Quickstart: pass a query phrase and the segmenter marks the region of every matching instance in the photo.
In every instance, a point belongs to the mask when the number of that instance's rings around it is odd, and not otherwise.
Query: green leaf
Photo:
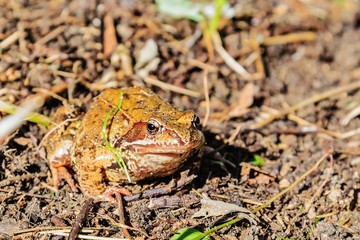
[[[197,7],[191,0],[156,0],[156,4],[158,9],[160,13],[166,14],[174,18],[184,18],[189,19],[193,21],[198,22],[202,21],[204,17],[203,16],[200,11],[201,10],[198,5]]]
[[[259,155],[255,154],[254,156],[253,154],[253,158],[251,162],[253,164],[256,166],[261,167],[265,164],[265,160]]]
[[[195,229],[191,228],[182,228],[184,229],[180,229],[177,233],[176,232],[172,238],[171,236],[171,240],[194,240],[209,239],[206,237],[208,236],[203,233]]]

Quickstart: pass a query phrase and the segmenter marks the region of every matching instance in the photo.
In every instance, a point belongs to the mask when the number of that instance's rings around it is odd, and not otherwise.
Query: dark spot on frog
[[[80,158],[82,158],[83,155],[81,151],[75,151],[75,157]]]
[[[113,169],[114,170],[119,169],[119,167],[118,163],[114,162],[116,163],[112,163],[109,167],[108,165],[107,169]]]
[[[123,94],[123,99],[129,99],[129,95],[127,94]]]

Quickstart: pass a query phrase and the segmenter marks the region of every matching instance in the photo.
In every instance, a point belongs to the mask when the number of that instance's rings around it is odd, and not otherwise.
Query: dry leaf
[[[240,172],[241,177],[241,181],[247,181],[249,185],[261,185],[268,184],[273,181],[274,181],[274,177],[264,171],[260,170],[259,168],[253,165],[248,163],[243,162],[240,164],[241,168],[241,174]]]
[[[237,212],[249,213],[251,212],[247,209],[242,207],[239,207],[238,205],[210,199],[202,199],[201,202],[201,209],[192,216],[193,218],[200,217],[201,217],[223,216],[230,213]]]
[[[144,66],[148,63],[154,59],[158,56],[158,47],[156,43],[153,39],[148,39],[150,40],[147,40],[143,48],[140,50],[139,55],[137,58],[137,63],[136,61],[135,69],[139,69]]]
[[[249,83],[245,85],[240,92],[240,94],[239,98],[236,103],[231,105],[230,107],[229,116],[227,117],[238,117],[248,112],[248,108],[253,104],[254,100],[254,85],[251,83]]]
[[[30,138],[20,137],[19,138],[15,138],[14,141],[18,144],[22,146],[32,146],[32,140]]]

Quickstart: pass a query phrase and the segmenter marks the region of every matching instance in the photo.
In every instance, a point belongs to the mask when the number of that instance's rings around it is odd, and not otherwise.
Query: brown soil
[[[252,210],[286,188],[308,170],[327,152],[332,154],[293,188],[264,209],[255,214],[256,223],[244,220],[220,230],[212,235],[212,239],[360,239],[359,191],[360,187],[360,137],[359,133],[360,119],[356,115],[349,119],[349,113],[360,106],[359,78],[360,74],[360,19],[358,1],[230,1],[236,15],[230,20],[220,22],[220,35],[225,51],[250,73],[250,80],[231,69],[216,50],[213,56],[201,36],[201,25],[185,19],[177,20],[158,12],[155,3],[148,1],[105,1],[102,5],[96,1],[42,1],[0,1],[0,100],[20,106],[41,89],[45,90],[45,102],[38,112],[50,117],[63,102],[49,95],[49,89],[66,99],[79,99],[86,104],[103,89],[111,87],[123,87],[144,84],[179,108],[195,110],[203,122],[207,146],[197,178],[184,188],[166,196],[178,196],[183,204],[170,208],[149,208],[149,198],[124,203],[126,224],[139,230],[129,230],[132,237],[139,239],[168,239],[179,229],[189,227],[204,231],[236,217],[237,213],[209,217],[191,218],[200,208],[199,193],[211,199],[234,204]],[[43,147],[39,146],[47,128],[27,122],[14,133],[3,139],[0,148],[0,239],[66,239],[43,231],[72,227],[85,199],[81,193],[73,193],[67,184],[61,185],[58,194],[54,194],[49,183],[50,173]],[[88,235],[107,237],[125,237],[118,225],[120,213],[117,206],[107,202],[94,204],[82,225],[96,230]],[[139,68],[131,73],[141,51],[150,38],[157,44],[159,64],[147,72],[149,77],[179,88],[193,90],[197,96],[189,96],[146,81],[138,76]],[[303,101],[349,84],[353,86],[297,108],[290,108]],[[169,183],[169,179],[129,186],[130,191],[137,192]],[[259,170],[250,163],[254,155],[259,155],[266,162]],[[209,104],[204,95],[204,77],[207,82]],[[118,59],[124,56],[129,58],[128,66]],[[264,120],[279,113],[283,113],[268,123]],[[123,49],[112,50],[120,43]],[[0,118],[7,115],[0,112]],[[210,115],[206,116],[209,105]]]

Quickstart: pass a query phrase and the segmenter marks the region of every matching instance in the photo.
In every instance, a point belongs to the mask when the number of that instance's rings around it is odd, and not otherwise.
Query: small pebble
[[[360,164],[360,157],[359,157],[352,159],[350,163],[351,166],[355,166],[359,164]]]
[[[290,184],[289,180],[284,178],[285,179],[280,180],[279,184],[279,188],[282,189],[288,187]]]
[[[327,196],[327,199],[332,202],[338,202],[338,201],[341,196],[341,191],[337,189],[332,189]]]

